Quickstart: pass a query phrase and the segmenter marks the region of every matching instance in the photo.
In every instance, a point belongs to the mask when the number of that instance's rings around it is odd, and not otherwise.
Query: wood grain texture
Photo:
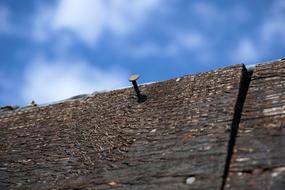
[[[285,187],[285,61],[278,61],[270,64],[258,65],[254,71],[242,114],[242,119],[239,128],[238,134],[230,168],[229,176],[227,180],[226,189],[278,189],[283,190]]]
[[[140,86],[141,93],[147,95],[147,101],[138,104],[133,88],[118,90],[47,106],[26,108],[0,113],[0,189],[190,189],[220,189],[227,155],[227,150],[233,118],[234,109],[237,99],[241,77],[245,71],[242,65],[235,66],[195,75],[191,75],[157,83]]]

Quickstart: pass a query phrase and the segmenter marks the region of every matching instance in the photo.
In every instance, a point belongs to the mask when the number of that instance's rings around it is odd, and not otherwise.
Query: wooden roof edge
[[[133,87],[130,85],[128,86],[122,87],[114,89],[108,90],[95,91],[89,94],[83,94],[77,95],[61,100],[42,104],[38,104],[35,106],[31,106],[31,105],[20,107],[16,105],[17,106],[5,105],[0,107],[2,110],[0,113],[1,114],[8,112],[10,113],[15,111],[22,110],[30,109],[34,107],[44,107],[63,103],[67,102],[74,101],[90,97],[94,97],[98,94],[107,93],[115,91],[123,90],[128,89]],[[249,71],[253,71],[254,68],[258,65],[269,64],[275,62],[284,60],[285,58],[279,58],[281,59],[277,59],[263,62],[254,64],[249,64],[239,63],[228,66],[210,70],[210,71],[195,73],[178,77],[175,77],[170,79],[159,81],[150,82],[144,83],[142,83],[138,86],[143,86],[166,81],[170,80],[184,77],[189,76],[195,76],[208,73],[231,68],[236,67],[242,65]],[[3,109],[7,107],[12,107],[16,109]]]

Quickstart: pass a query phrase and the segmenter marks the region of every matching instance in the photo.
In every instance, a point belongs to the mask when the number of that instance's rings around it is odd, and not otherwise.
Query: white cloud
[[[195,3],[191,5],[190,9],[196,14],[195,20],[203,21],[201,22],[205,26],[211,26],[211,30],[213,26],[217,27],[224,26],[223,24],[228,24],[235,23],[236,26],[238,26],[251,20],[252,18],[252,12],[247,9],[247,7],[238,4],[234,4],[234,3],[230,6],[226,6],[224,7],[218,4],[215,4],[214,1],[210,2],[196,1]]]
[[[260,25],[256,26],[255,31],[256,29],[256,34],[252,37],[241,38],[236,47],[231,51],[230,56],[233,61],[245,62],[250,63],[257,62],[271,53],[274,47],[278,47],[278,45],[283,45],[285,42],[285,21],[284,23],[285,17],[285,1],[281,0],[273,1],[271,5],[268,9],[265,16]]]
[[[20,93],[24,102],[29,102],[34,99],[38,103],[45,103],[68,98],[75,95],[94,92],[95,91],[108,90],[126,86],[130,84],[127,79],[129,73],[119,68],[115,68],[103,69],[92,66],[81,60],[74,61],[66,60],[61,60],[49,61],[43,58],[39,58],[34,61],[31,64],[26,70],[24,83]]]
[[[233,57],[235,61],[242,62],[247,62],[245,63],[251,62],[255,62],[260,58],[261,54],[260,50],[254,42],[249,39],[242,39],[239,43],[237,49],[234,51],[233,51],[231,56]]]
[[[36,39],[44,39],[51,34],[63,31],[68,31],[73,33],[84,42],[90,45],[96,44],[100,38],[104,35],[105,32],[109,32],[116,36],[123,36],[132,32],[143,25],[144,21],[150,16],[150,12],[159,7],[160,0],[107,0],[63,0],[57,3],[54,7],[43,7],[39,12],[35,26],[35,35]]]
[[[128,50],[123,52],[127,52],[130,56],[144,58],[142,57],[157,56],[173,56],[177,55],[178,51],[178,44],[176,44],[170,43],[165,45],[161,45],[157,43],[153,42],[147,42],[137,45],[125,47]]]
[[[279,0],[274,2],[271,9],[270,9],[268,17],[266,19],[263,24],[261,28],[261,35],[263,42],[269,45],[273,43],[284,43],[285,41],[285,29],[284,31],[285,25],[285,1],[283,0]]]
[[[229,10],[228,10],[227,14],[229,15],[228,18],[233,19],[231,20],[238,24],[247,22],[251,20],[252,18],[252,12],[248,10],[248,8],[244,6],[240,5],[236,5],[233,7]]]
[[[205,24],[214,24],[213,21],[223,21],[226,19],[225,14],[226,16],[225,11],[219,9],[215,6],[214,5],[209,3],[210,2],[199,2],[201,1],[194,3],[191,8],[197,15],[198,16],[197,19],[202,19]]]
[[[17,83],[17,79],[13,78],[10,77],[14,75],[8,72],[2,71],[0,69],[0,104],[3,103],[4,103],[4,105],[10,102],[12,106],[13,105],[17,102],[14,101],[18,99],[18,98],[16,90]]]
[[[31,31],[33,39],[38,42],[40,42],[48,40],[48,38],[50,38],[52,34],[50,23],[53,18],[54,11],[52,7],[44,6],[40,6],[35,14],[35,19],[31,21],[33,22],[34,26]]]
[[[179,46],[184,47],[188,49],[196,50],[200,48],[202,48],[206,46],[206,40],[204,36],[200,33],[198,32],[194,32],[193,31],[189,32],[179,33],[176,38],[176,44]]]
[[[154,42],[146,42],[139,45],[127,47],[128,53],[133,56],[138,57],[159,56],[175,56],[180,53],[187,51],[193,52],[206,51],[207,47],[206,38],[205,36],[197,32],[191,31],[184,32],[178,31],[176,31],[176,33],[170,37],[170,38],[169,42],[164,45],[159,44]]]
[[[220,15],[218,11],[213,5],[209,5],[208,3],[204,2],[198,2],[194,4],[193,7],[196,13],[198,13],[198,14],[207,18],[212,18],[213,16],[216,17]]]
[[[0,5],[0,34],[5,34],[11,32],[12,28],[10,20],[10,12],[8,8],[3,6],[4,5]]]
[[[146,57],[151,56],[160,55],[164,52],[164,48],[155,43],[151,42],[146,42],[140,45],[132,46],[127,47],[127,54],[128,52],[131,56],[138,57]]]

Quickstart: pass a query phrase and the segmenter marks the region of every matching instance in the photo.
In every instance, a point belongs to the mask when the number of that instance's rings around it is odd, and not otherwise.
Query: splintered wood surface
[[[255,189],[278,189],[282,190],[285,189],[285,61],[280,61],[269,64],[259,65],[254,70],[244,107],[235,146],[230,169],[230,173],[226,185],[226,189],[246,189],[250,190]]]
[[[147,101],[138,104],[133,88],[118,90],[47,106],[26,108],[0,113],[0,189],[144,189],[220,189],[222,182],[227,154],[227,150],[235,105],[237,100],[240,81],[245,68],[241,65],[235,66],[191,76],[187,76],[157,83],[139,86],[142,93],[147,96]],[[271,122],[271,129],[280,123]]]

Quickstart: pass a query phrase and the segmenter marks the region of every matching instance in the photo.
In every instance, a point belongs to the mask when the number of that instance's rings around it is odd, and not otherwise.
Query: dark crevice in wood
[[[235,143],[239,125],[241,118],[243,108],[246,97],[251,79],[253,71],[248,71],[244,66],[240,82],[239,90],[237,100],[235,106],[234,114],[231,126],[231,130],[230,137],[228,145],[226,162],[224,170],[223,179],[221,189],[222,190],[224,189],[229,172],[230,165]]]

